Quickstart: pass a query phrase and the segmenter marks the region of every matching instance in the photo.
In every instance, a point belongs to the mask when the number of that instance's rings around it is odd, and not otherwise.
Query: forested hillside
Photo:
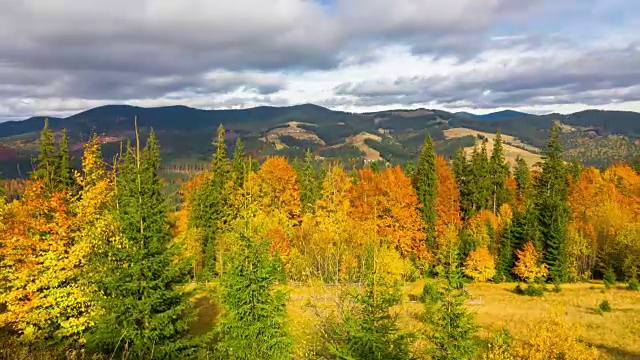
[[[510,111],[505,111],[478,116],[467,113],[453,113],[432,109],[394,110],[359,114],[334,111],[311,104],[286,107],[261,107],[239,110],[204,110],[180,106],[145,108],[122,105],[112,105],[94,108],[66,118],[49,118],[49,125],[58,139],[62,136],[62,128],[67,129],[72,153],[78,166],[83,145],[93,133],[100,134],[105,158],[110,160],[118,153],[121,140],[134,140],[133,125],[136,115],[141,134],[146,137],[152,126],[162,145],[162,166],[174,169],[199,165],[206,161],[211,148],[211,138],[219,124],[227,129],[226,143],[232,149],[237,138],[241,138],[248,154],[261,161],[270,156],[285,156],[290,160],[302,156],[310,148],[316,157],[345,161],[355,159],[359,162],[379,161],[402,164],[415,159],[427,134],[433,138],[439,153],[447,158],[452,158],[459,147],[471,148],[479,139],[450,137],[444,134],[451,129],[459,129],[484,136],[498,132],[510,137],[507,146],[515,145],[527,153],[519,154],[529,161],[537,161],[553,121],[558,119],[562,124],[563,159],[603,168],[621,161],[631,162],[640,155],[640,114],[632,112],[598,111],[586,111],[568,115],[554,114],[539,116]],[[37,138],[45,117],[36,117],[26,120],[0,123],[0,171],[8,178],[25,178],[35,165],[33,159],[37,154]],[[510,162],[516,160],[509,151]]]
[[[500,132],[492,140],[490,152],[481,138],[466,156],[461,148],[450,161],[440,154],[437,136],[423,135],[415,157],[404,166],[389,162],[349,163],[316,156],[312,151],[292,161],[282,156],[252,156],[239,136],[231,149],[226,128],[219,126],[206,166],[192,167],[177,199],[167,199],[161,174],[163,126],[140,133],[134,126],[132,141],[110,142],[93,133],[75,153],[66,129],[57,137],[47,121],[38,136],[34,168],[23,188],[14,189],[10,200],[0,191],[0,349],[2,359],[92,358],[149,359],[568,359],[634,358],[640,351],[634,337],[640,330],[640,309],[637,304],[640,272],[640,175],[624,162],[600,170],[563,160],[563,124],[554,122],[541,149],[541,162],[534,168],[519,157],[513,169],[507,162]],[[507,318],[507,325],[481,326],[477,319],[488,306],[514,307],[473,296],[469,290],[492,286],[517,298],[538,297],[552,305],[564,290],[586,281],[601,285],[603,300],[575,317],[606,321],[607,331],[622,335],[595,339],[580,332],[563,312],[526,325]],[[356,116],[352,128],[372,117],[386,129],[417,129],[425,121],[443,124],[442,114],[419,114],[421,120],[395,113]],[[105,162],[104,147],[117,145],[112,158]],[[422,286],[417,294],[406,290],[411,283]],[[347,142],[355,147],[372,143],[353,139]],[[514,327],[531,327],[524,333],[511,333]],[[74,166],[72,154],[80,154],[80,166]],[[394,141],[379,151],[392,153]],[[297,116],[273,121],[293,121]]]

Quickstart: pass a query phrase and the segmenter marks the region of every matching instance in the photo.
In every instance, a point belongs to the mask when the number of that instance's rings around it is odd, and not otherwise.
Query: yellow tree
[[[522,250],[516,250],[516,254],[518,259],[513,270],[515,274],[519,276],[524,281],[529,283],[547,276],[548,270],[546,264],[541,264],[540,259],[541,255],[535,248],[532,242],[528,241]]]
[[[493,278],[496,273],[495,261],[489,250],[483,247],[484,248],[477,248],[468,255],[464,263],[464,267],[463,271],[465,275],[470,277],[474,280],[483,282]]]

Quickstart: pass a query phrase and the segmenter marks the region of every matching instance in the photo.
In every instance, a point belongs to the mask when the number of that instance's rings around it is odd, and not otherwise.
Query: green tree
[[[169,359],[195,357],[196,345],[188,336],[189,323],[193,317],[193,306],[189,299],[190,293],[181,290],[188,280],[189,263],[175,261],[178,249],[171,245],[171,237],[166,210],[166,204],[161,189],[161,181],[157,172],[160,164],[159,146],[152,131],[142,153],[137,138],[135,147],[127,146],[126,153],[119,167],[116,189],[116,214],[121,236],[108,243],[94,259],[95,263],[96,288],[99,292],[98,302],[102,315],[96,319],[95,327],[88,337],[89,348],[105,354],[120,354],[124,357]]]
[[[237,138],[235,149],[233,155],[233,159],[232,166],[234,182],[237,188],[242,187],[247,177],[249,168],[244,148],[244,145],[239,135]]]
[[[517,194],[520,199],[527,199],[530,197],[531,185],[531,178],[529,168],[526,162],[523,158],[518,155],[516,158],[516,163],[514,169],[514,176],[517,186]]]
[[[475,321],[474,316],[466,310],[465,305],[467,297],[463,289],[463,278],[457,263],[458,256],[456,247],[451,247],[447,255],[447,262],[444,277],[445,285],[441,286],[434,292],[425,288],[424,293],[431,293],[432,295],[424,298],[425,312],[422,318],[426,325],[427,331],[427,337],[431,344],[427,351],[433,360],[441,360],[472,359],[477,349],[475,335],[479,328]],[[431,286],[428,282],[425,287]]]
[[[509,166],[505,160],[501,134],[500,130],[498,130],[495,136],[493,150],[490,158],[489,167],[489,171],[490,175],[492,196],[491,200],[493,213],[496,214],[502,205],[510,200],[510,192],[506,185],[509,174]]]
[[[486,147],[486,139],[482,141],[479,151],[477,145],[475,145],[473,150],[470,163],[470,171],[469,182],[472,201],[471,216],[483,209],[490,209],[491,200],[493,192],[490,171],[490,165]]]
[[[75,185],[75,181],[71,164],[72,159],[69,152],[69,138],[67,130],[63,128],[62,137],[59,144],[56,166],[57,164],[56,175],[56,184],[63,189],[72,190]]]
[[[216,254],[218,238],[229,221],[231,213],[231,196],[233,189],[233,181],[230,164],[226,156],[225,131],[221,124],[217,132],[217,137],[215,143],[215,152],[211,160],[212,168],[204,174],[203,182],[195,191],[191,210],[188,220],[189,226],[196,229],[200,237],[202,246],[204,263],[203,268],[203,276],[210,277],[215,273],[216,263]]]
[[[398,283],[392,283],[383,276],[384,271],[376,262],[376,253],[377,249],[374,245],[370,245],[367,250],[369,254],[368,270],[363,292],[352,291],[347,294],[347,305],[342,307],[342,313],[338,322],[330,323],[325,334],[325,341],[329,351],[336,359],[373,360],[397,360],[410,359],[410,346],[413,338],[413,334],[401,331],[398,322],[398,316],[392,312],[392,307],[399,305],[403,296]]]
[[[514,255],[514,241],[512,231],[512,225],[508,225],[502,228],[500,235],[500,239],[496,267],[496,274],[495,279],[499,282],[507,281],[512,279],[511,270],[514,266],[515,262]]]
[[[466,157],[464,150],[459,148],[453,161],[453,170],[459,190],[459,195],[460,207],[463,219],[467,219],[473,215],[473,191],[471,185],[471,171],[470,164]],[[474,250],[472,249],[468,251]]]
[[[317,164],[315,163],[313,153],[308,149],[305,153],[304,161],[300,161],[296,158],[293,165],[296,172],[300,188],[300,198],[303,211],[308,213],[313,212],[316,201],[321,197],[323,174],[317,170]]]
[[[433,141],[429,133],[427,134],[418,163],[415,173],[414,184],[420,205],[419,209],[425,226],[427,246],[431,249],[435,249],[435,228],[436,214],[435,203],[437,192],[436,157]]]
[[[44,119],[44,126],[41,132],[39,141],[38,142],[38,152],[36,169],[31,174],[32,178],[43,182],[46,189],[51,192],[55,190],[56,172],[57,165],[56,152],[56,147],[54,139],[54,135],[52,131],[49,127],[49,123],[48,119]]]
[[[221,298],[224,311],[217,329],[219,340],[217,347],[220,358],[241,360],[268,359],[278,360],[291,358],[292,342],[286,330],[286,297],[283,291],[274,289],[275,282],[282,279],[281,263],[269,255],[269,241],[256,241],[246,234],[240,233],[235,251],[230,260],[230,268],[221,277],[223,289]]]
[[[543,153],[542,170],[536,181],[536,207],[539,225],[543,242],[544,262],[549,268],[549,279],[554,282],[566,282],[569,277],[569,263],[567,242],[570,211],[568,204],[568,178],[565,164],[561,157],[562,147],[559,139],[560,129],[558,122],[554,122],[550,132],[550,136]]]

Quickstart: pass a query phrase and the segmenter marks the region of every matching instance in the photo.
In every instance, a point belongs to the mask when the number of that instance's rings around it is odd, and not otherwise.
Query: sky
[[[207,109],[252,107],[262,105],[281,106],[308,103],[351,112],[420,107],[479,113],[508,109],[537,113],[568,113],[590,108],[640,111],[640,1],[631,0],[185,0],[0,0],[0,121],[22,119],[35,115],[66,116],[97,106],[109,104],[128,104],[147,107],[179,104]]]

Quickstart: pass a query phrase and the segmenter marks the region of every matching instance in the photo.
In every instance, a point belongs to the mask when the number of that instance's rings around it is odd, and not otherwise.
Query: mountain
[[[500,128],[510,149],[507,155],[511,160],[518,155],[535,162],[546,140],[548,130],[555,119],[561,121],[564,131],[562,136],[567,160],[580,160],[592,165],[605,165],[618,161],[627,161],[640,155],[640,114],[633,112],[589,110],[567,115],[558,114],[538,115],[526,114],[510,110],[479,116],[468,113],[455,113],[434,109],[393,110],[365,113],[350,113],[331,110],[311,103],[287,107],[271,107],[267,106],[238,110],[205,110],[182,106],[147,108],[124,105],[110,105],[93,108],[65,118],[49,118],[51,128],[58,133],[65,127],[69,132],[76,162],[80,157],[83,144],[93,131],[101,135],[105,157],[109,159],[119,151],[121,142],[134,137],[133,126],[136,115],[142,134],[153,127],[162,145],[164,166],[169,167],[191,166],[189,164],[206,164],[211,152],[211,142],[217,128],[221,123],[227,129],[228,145],[232,147],[237,137],[242,138],[249,153],[258,158],[270,155],[302,156],[305,149],[311,149],[318,157],[366,161],[383,160],[401,163],[415,159],[426,136],[430,134],[436,143],[437,150],[444,156],[452,156],[459,147],[470,149],[480,139],[489,139]],[[24,120],[0,123],[0,171],[6,176],[24,176],[31,167],[31,158],[36,154],[37,140],[45,118],[40,116]]]
[[[508,118],[513,118],[525,116],[530,116],[531,114],[516,111],[512,110],[502,110],[504,111],[500,111],[486,114],[482,115],[475,115],[475,118],[485,120],[494,120]]]

